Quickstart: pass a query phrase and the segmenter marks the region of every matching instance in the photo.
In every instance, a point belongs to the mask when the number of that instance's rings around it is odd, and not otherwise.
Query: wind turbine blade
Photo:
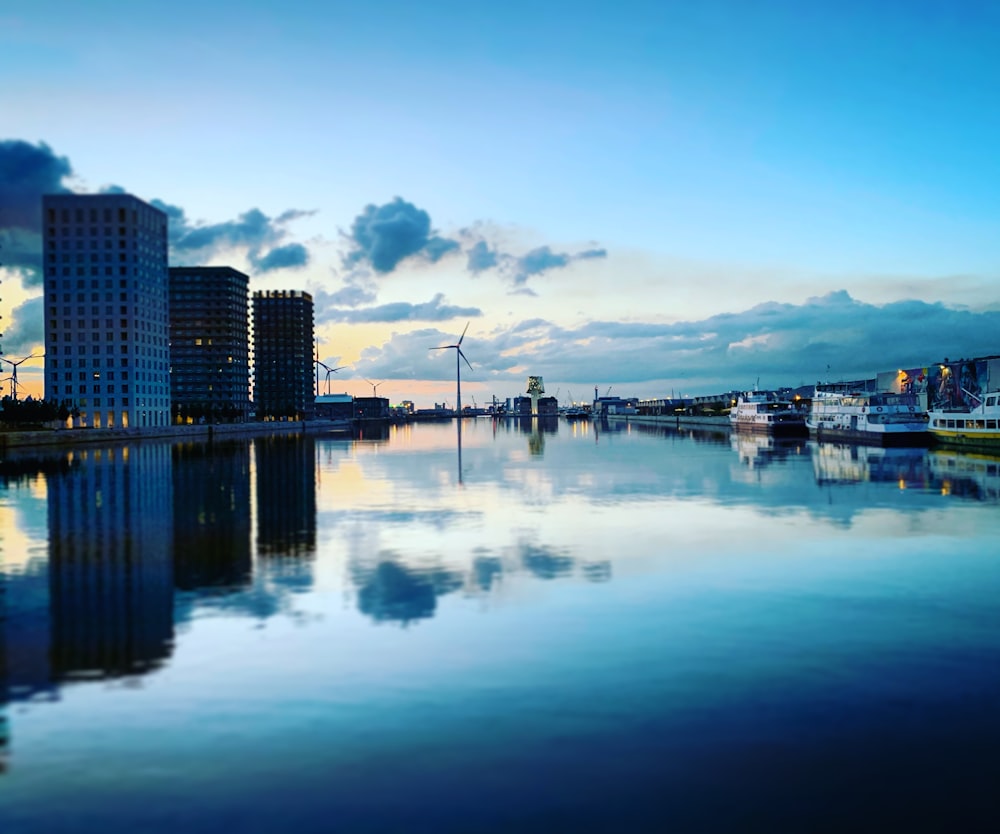
[[[470,322],[467,323],[457,343],[456,347],[460,347],[461,344],[468,329]]]
[[[447,346],[441,346],[429,348],[432,350],[447,349],[449,349],[454,347],[456,346],[449,345],[445,345]]]
[[[473,367],[467,358],[461,350],[462,349],[458,348],[458,353],[461,357],[466,363],[469,367],[470,369],[474,369]]]

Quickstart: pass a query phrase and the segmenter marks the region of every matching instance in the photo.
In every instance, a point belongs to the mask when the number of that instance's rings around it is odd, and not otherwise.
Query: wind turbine
[[[464,360],[471,370],[473,369],[471,364],[465,356],[461,349],[461,345],[468,328],[469,324],[468,322],[463,332],[455,344],[435,347],[431,350],[446,349],[456,349],[456,414],[460,420],[462,413],[460,379],[460,360]]]
[[[325,380],[326,386],[326,395],[330,395],[330,378],[331,374],[347,367],[348,366],[339,366],[335,368],[330,367],[324,363],[317,359],[316,358],[315,363],[326,370],[326,376]]]
[[[373,391],[373,397],[377,397],[377,388],[386,380],[379,381],[378,383],[374,383],[366,378],[365,380],[368,384],[372,385]]]
[[[18,386],[17,371],[18,367],[23,363],[34,358],[41,358],[42,355],[31,354],[15,362],[5,358],[0,361],[7,362],[12,367],[12,374],[10,378],[11,384],[11,395],[13,400],[17,402],[17,390]]]

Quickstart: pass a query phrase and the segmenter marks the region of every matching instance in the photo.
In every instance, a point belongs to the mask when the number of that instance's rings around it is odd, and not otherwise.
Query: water
[[[499,424],[481,419],[464,423],[460,455],[454,424],[404,426],[369,440],[283,437],[205,445],[147,443],[5,460],[0,476],[2,595],[0,831],[6,832],[133,831],[555,832],[992,830],[1000,811],[1000,478],[997,459],[914,450],[891,450],[585,424]]]

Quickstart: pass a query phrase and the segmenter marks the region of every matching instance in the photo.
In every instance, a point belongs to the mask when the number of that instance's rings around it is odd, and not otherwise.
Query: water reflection
[[[209,444],[179,444],[173,448],[172,470],[174,505],[173,509],[174,573],[176,588],[186,591],[212,588],[221,592],[234,591],[249,584],[251,577],[250,447],[244,442],[228,441]]]
[[[441,568],[412,570],[395,560],[386,560],[379,563],[371,573],[359,571],[353,576],[358,589],[358,609],[377,622],[393,621],[406,625],[416,620],[430,618],[435,614],[438,597],[459,590],[464,584],[461,574]]]
[[[815,444],[813,455],[814,469],[817,483],[823,485],[868,482],[886,482],[908,487],[926,489],[930,488],[932,477],[926,449],[898,447],[883,448],[856,444],[824,443]]]
[[[310,557],[316,553],[316,451],[314,437],[307,435],[279,435],[254,442],[254,457],[256,474],[257,548],[259,555],[267,557]]]
[[[38,545],[33,556],[0,571],[0,702],[54,700],[67,682],[145,675],[167,664],[199,614],[249,621],[296,615],[297,603],[357,630],[357,623],[405,626],[409,640],[440,634],[463,616],[462,604],[498,609],[519,594],[568,597],[568,588],[601,599],[625,584],[638,594],[636,575],[682,564],[672,582],[697,569],[703,552],[718,562],[717,543],[747,529],[811,542],[854,524],[873,509],[881,510],[880,524],[917,523],[924,510],[986,509],[973,518],[981,523],[1000,500],[1000,459],[988,456],[745,437],[689,428],[603,425],[559,432],[558,419],[524,419],[449,426],[412,428],[377,439],[321,440],[295,435],[207,445],[144,444],[6,461],[0,467],[2,504],[20,511],[16,532]],[[0,762],[9,755],[10,727],[1,721]],[[44,523],[31,529],[32,502],[44,504]],[[462,491],[453,489],[456,436]],[[394,629],[365,629],[395,636]]]
[[[731,435],[731,445],[742,463],[751,469],[758,469],[779,463],[794,455],[808,454],[807,443],[804,439],[792,438],[778,438],[758,433],[733,431]]]
[[[160,444],[80,452],[81,465],[48,481],[49,557],[52,674],[55,680],[144,673],[158,666],[169,656],[173,630],[173,497],[170,448]]]
[[[928,456],[930,470],[942,493],[985,502],[1000,503],[1000,457],[983,454],[964,454],[949,450],[933,450]]]

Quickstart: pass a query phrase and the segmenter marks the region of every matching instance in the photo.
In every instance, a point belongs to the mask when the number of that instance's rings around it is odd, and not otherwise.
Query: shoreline
[[[98,444],[153,440],[180,440],[209,441],[219,438],[259,437],[274,434],[317,433],[350,433],[355,427],[340,420],[312,420],[308,421],[284,421],[203,425],[100,429],[90,428],[63,428],[0,432],[0,455],[27,449],[72,447]]]

